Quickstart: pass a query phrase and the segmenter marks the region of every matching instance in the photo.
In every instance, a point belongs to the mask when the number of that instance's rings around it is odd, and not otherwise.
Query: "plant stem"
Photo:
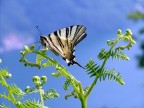
[[[83,108],[87,108],[87,98],[83,97],[84,98],[80,98],[81,103],[81,107]]]
[[[40,98],[41,102],[41,106],[43,107],[44,106],[43,95],[42,97],[43,93],[43,90],[39,87]]]
[[[87,99],[89,95],[93,88],[96,84],[99,77],[96,77],[93,82],[91,86],[85,96]]]

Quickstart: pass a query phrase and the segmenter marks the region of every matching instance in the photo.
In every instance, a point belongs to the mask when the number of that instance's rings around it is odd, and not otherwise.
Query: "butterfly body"
[[[44,36],[40,36],[41,44],[48,48],[57,55],[61,55],[64,60],[65,60],[69,67],[69,65],[71,65],[76,64],[82,67],[82,66],[78,64],[75,60],[75,56],[74,54],[75,50],[74,49],[77,44],[86,37],[86,32],[85,34],[86,27],[81,25],[74,25],[76,26],[71,26],[61,29],[49,34],[50,35]]]

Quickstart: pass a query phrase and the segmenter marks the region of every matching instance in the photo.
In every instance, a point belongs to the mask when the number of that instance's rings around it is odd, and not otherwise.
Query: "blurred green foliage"
[[[138,40],[137,41],[141,42],[140,43],[141,54],[136,56],[136,57],[138,61],[138,65],[140,68],[144,68],[144,39],[139,39],[139,37],[137,36],[134,37]],[[144,22],[144,13],[139,11],[135,11],[137,12],[131,12],[128,16],[128,18],[134,21],[140,21],[140,20]],[[140,28],[138,32],[141,36],[144,36],[144,26]]]

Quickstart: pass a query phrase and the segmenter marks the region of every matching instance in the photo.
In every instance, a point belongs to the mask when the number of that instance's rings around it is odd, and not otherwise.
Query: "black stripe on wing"
[[[73,37],[72,42],[74,47],[75,46],[87,36],[86,32],[85,34],[86,28],[87,27],[80,25],[78,25],[75,27],[76,26],[72,26],[76,28],[71,30],[74,30],[71,32],[75,32],[73,36],[71,37]]]
[[[75,46],[84,39],[87,35],[88,34],[84,33],[76,40],[78,41],[74,42],[74,46]]]
[[[47,39],[49,40],[50,47],[53,48],[51,49],[57,52],[58,54],[63,55],[62,48],[61,47],[62,43],[61,45],[59,41],[61,40],[58,41],[58,36],[54,35],[51,33],[48,37],[47,35]],[[57,39],[54,39],[55,38]],[[59,47],[59,48],[58,49],[58,47]]]
[[[59,31],[55,31],[54,33],[54,37],[55,35],[59,44],[59,46],[62,46],[60,47],[64,48],[64,46],[61,40],[59,35],[61,34],[57,34],[61,32]]]

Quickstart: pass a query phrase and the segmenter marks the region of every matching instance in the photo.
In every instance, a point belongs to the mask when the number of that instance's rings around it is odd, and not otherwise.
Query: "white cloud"
[[[22,49],[24,45],[28,45],[34,42],[34,39],[32,37],[28,37],[24,36],[26,37],[18,35],[17,35],[13,33],[11,33],[9,34],[2,39],[1,42],[2,44],[0,48],[0,53],[9,52],[9,51],[18,50]]]
[[[2,53],[9,52],[14,50],[18,50],[22,49],[24,45],[27,45],[32,43],[33,41],[34,43],[34,38],[32,36],[33,34],[31,33],[32,27],[31,28],[32,22],[30,18],[27,14],[26,7],[20,1],[16,0],[10,1],[12,0],[7,0],[9,1],[2,1],[0,5],[1,6],[0,23],[0,53]]]

